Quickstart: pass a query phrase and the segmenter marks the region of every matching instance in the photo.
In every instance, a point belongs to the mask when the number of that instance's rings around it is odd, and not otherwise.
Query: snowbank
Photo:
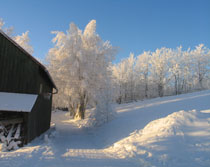
[[[189,165],[197,167],[198,166],[209,166],[210,164],[210,126],[210,118],[203,114],[206,113],[210,113],[210,110],[206,110],[203,112],[193,110],[189,111],[181,111],[171,114],[166,117],[153,121],[148,124],[141,130],[133,132],[130,136],[116,143],[112,146],[106,150],[115,154],[116,152],[119,158],[131,158],[137,159],[141,165],[146,166],[165,166],[169,167],[184,166],[188,167]]]

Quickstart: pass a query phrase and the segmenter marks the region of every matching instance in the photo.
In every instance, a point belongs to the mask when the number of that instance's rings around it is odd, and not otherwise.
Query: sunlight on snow
[[[126,112],[135,110],[143,108],[155,106],[168,103],[172,103],[174,102],[186,100],[191,99],[207,96],[209,96],[210,94],[210,93],[206,93],[201,95],[187,96],[179,95],[174,97],[173,95],[173,99],[161,100],[161,101],[150,103],[148,104],[144,103],[140,105],[138,103],[135,107],[135,103],[129,107],[129,104],[128,106],[127,104],[128,107],[123,107],[122,110],[120,106],[118,110],[119,114],[121,112]],[[209,112],[210,114],[210,111],[208,110],[202,112]],[[170,95],[169,97],[165,97],[166,98],[170,98]],[[150,100],[152,101],[155,99]],[[148,102],[150,102],[149,99]],[[162,98],[163,99],[164,99],[164,97]],[[158,99],[160,98],[155,98]]]

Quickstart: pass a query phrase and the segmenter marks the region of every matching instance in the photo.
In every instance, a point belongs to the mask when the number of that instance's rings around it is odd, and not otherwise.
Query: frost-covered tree
[[[178,47],[180,48],[177,48],[177,51],[173,51],[172,54],[170,61],[170,66],[169,70],[172,80],[174,80],[174,88],[175,94],[177,94],[181,93],[181,81],[182,83],[181,79],[183,78],[181,78],[183,70],[183,66],[181,65],[183,65],[182,60],[183,62],[182,55],[183,57],[182,52],[182,47]]]
[[[13,37],[13,38],[19,45],[25,49],[28,53],[33,54],[33,48],[30,44],[30,39],[28,33],[29,35],[29,31],[24,32],[26,33],[22,33],[22,35],[18,35]]]
[[[127,86],[126,80],[127,82],[126,74],[127,70],[126,65],[126,60],[122,60],[121,62],[112,66],[113,84],[114,82],[115,95],[116,101],[120,104],[125,101],[126,91],[126,84]]]
[[[189,52],[191,60],[191,69],[193,73],[193,77],[195,78],[195,83],[196,81],[197,86],[199,89],[203,89],[203,81],[205,80],[209,73],[210,69],[210,50],[203,45],[205,44],[201,44],[197,46],[196,46],[194,50],[192,50]]]
[[[127,97],[127,101],[131,101],[135,100],[135,68],[134,70],[135,66],[135,60],[133,52],[132,54],[131,52],[129,56],[126,60],[126,65],[127,69],[126,71],[127,87],[127,92],[126,90]]]
[[[108,108],[108,103],[110,98],[106,97],[111,94],[106,93],[110,87],[109,85],[111,74],[109,68],[111,62],[115,53],[116,53],[116,49],[107,41],[104,42],[96,32],[96,21],[92,19],[87,25],[83,33],[74,23],[71,23],[69,28],[66,33],[57,31],[52,33],[57,34],[53,40],[55,46],[49,50],[48,57],[49,65],[49,69],[51,72],[59,89],[59,94],[56,98],[55,102],[61,102],[57,99],[62,99],[70,110],[74,118],[79,118],[84,119],[85,115],[85,110],[89,107],[94,107],[97,109],[94,111],[99,111],[98,108],[102,111],[107,112]],[[59,106],[59,103],[54,105]],[[102,103],[107,104],[107,105],[103,105]],[[106,106],[107,108],[103,108]]]
[[[169,76],[168,76],[172,82],[172,85],[174,85],[174,94],[177,94],[175,95],[185,92],[187,92],[189,88],[187,87],[189,86],[191,81],[192,81],[192,77],[190,71],[190,65],[189,50],[185,51],[183,51],[181,46],[174,50],[172,50],[170,58],[168,63],[170,67],[169,68]]]
[[[144,94],[144,98],[148,98],[149,82],[149,75],[150,67],[151,53],[149,52],[144,52],[144,53],[138,56],[136,60],[135,70],[136,72],[137,78],[138,84],[139,82],[138,87],[139,87],[143,86]],[[143,93],[138,91],[139,94],[141,94]],[[142,89],[140,88],[139,90],[141,91]]]
[[[0,18],[0,28],[1,30],[4,25],[5,24],[2,18]]]
[[[30,44],[30,39],[28,33],[29,35],[29,31],[27,31],[21,35],[14,36],[13,33],[14,35],[14,29],[13,27],[5,28],[4,27],[5,24],[2,18],[0,18],[0,29],[3,31],[16,42],[28,52],[31,54],[33,54],[33,48]]]
[[[135,65],[135,61],[134,54],[130,52],[130,56],[128,58],[124,59],[119,63],[118,64],[113,66],[112,68],[113,74],[114,82],[117,87],[118,97],[117,99],[118,103],[133,101],[135,98],[135,71],[134,69]]]
[[[163,47],[164,48],[158,49],[156,49],[156,51],[152,53],[151,62],[151,76],[152,74],[153,81],[156,85],[158,90],[158,96],[162,97],[164,94],[164,86],[168,83],[169,79],[167,76],[168,75],[169,67],[168,61],[171,54],[171,49]]]

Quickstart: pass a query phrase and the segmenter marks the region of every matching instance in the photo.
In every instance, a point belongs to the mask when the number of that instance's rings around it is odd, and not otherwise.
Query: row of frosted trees
[[[210,64],[210,51],[202,43],[193,49],[183,50],[181,46],[175,49],[165,48],[157,49],[153,52],[146,52],[136,57],[132,54],[127,58],[116,64],[112,64],[112,60],[117,52],[117,49],[111,45],[109,41],[103,41],[96,32],[96,21],[92,20],[87,25],[84,30],[80,30],[74,23],[71,23],[69,29],[65,32],[60,31],[52,32],[56,35],[53,40],[55,46],[49,50],[47,59],[48,61],[48,68],[52,75],[60,92],[54,96],[53,103],[54,108],[62,107],[66,107],[74,118],[79,118],[84,119],[87,109],[94,109],[94,119],[98,122],[103,122],[108,119],[109,115],[112,115],[111,102],[116,102],[121,103],[150,98],[183,93],[209,88]]]
[[[114,86],[116,93],[115,100],[119,103],[128,102],[148,98],[159,97],[190,92],[198,90],[206,89],[210,87],[210,50],[202,44],[200,44],[193,49],[183,50],[181,46],[175,49],[166,48],[164,47],[153,52],[146,52],[136,57],[132,54],[127,58],[112,67],[113,75]]]
[[[109,41],[103,41],[96,32],[96,20],[91,20],[82,32],[74,23],[71,23],[69,29],[65,32],[60,31],[52,32],[56,35],[53,39],[54,46],[49,50],[47,58],[48,68],[59,90],[58,94],[53,97],[53,107],[56,108],[60,107],[68,109],[74,118],[85,118],[86,109],[94,109],[93,117],[96,123],[100,123],[108,120],[114,113],[111,107],[112,102],[124,103],[143,99],[183,93],[210,88],[210,50],[202,44],[198,45],[193,49],[183,50],[181,46],[175,49],[164,48],[158,49],[153,52],[146,52],[136,57],[132,54],[126,59],[117,64],[111,64],[117,52],[117,48],[112,46]],[[13,36],[14,31],[12,27],[8,28],[4,28],[4,22],[0,17],[0,28],[30,53],[33,54],[33,48],[29,43],[28,31],[20,36]]]

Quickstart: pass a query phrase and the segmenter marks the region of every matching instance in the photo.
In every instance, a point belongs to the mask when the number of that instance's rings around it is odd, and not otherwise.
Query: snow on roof
[[[14,93],[0,92],[0,110],[4,111],[8,111],[25,112],[31,112],[32,109],[36,101],[38,95],[32,94],[26,94]]]

